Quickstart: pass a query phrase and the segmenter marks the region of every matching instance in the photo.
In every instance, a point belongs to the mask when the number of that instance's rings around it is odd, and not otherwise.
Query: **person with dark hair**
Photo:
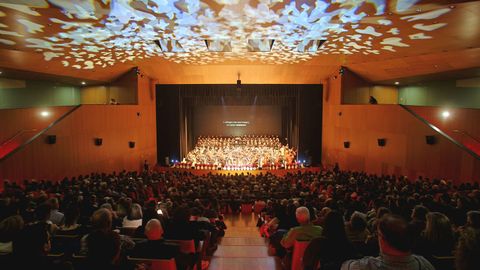
[[[412,219],[409,224],[410,229],[412,233],[412,236],[414,240],[414,245],[417,246],[421,239],[421,235],[424,230],[426,226],[426,215],[428,214],[429,210],[425,206],[421,205],[416,205],[413,209],[411,215],[411,219]]]
[[[349,240],[353,242],[365,242],[369,236],[369,232],[367,228],[367,226],[366,215],[362,213],[355,211],[352,215],[349,222],[345,225],[345,230]]]
[[[480,230],[471,228],[466,228],[461,234],[457,245],[454,253],[455,255],[455,264],[456,270],[476,270],[480,269],[480,260],[479,256],[480,252]]]
[[[467,220],[466,227],[469,227],[478,230],[480,230],[480,211],[471,211],[467,212]]]
[[[394,215],[389,214],[385,215],[379,220],[377,228],[378,240],[381,253],[379,257],[366,257],[356,260],[351,260],[344,262],[341,268],[343,270],[348,270],[367,269],[372,270],[379,269],[426,270],[433,270],[434,268],[424,257],[412,254],[413,239],[412,239],[408,224],[402,217]]]
[[[82,225],[78,223],[79,217],[80,219],[80,210],[78,206],[71,205],[65,212],[64,217],[64,224],[60,226],[59,231],[58,229],[57,234],[66,235],[80,235],[84,233],[85,229]]]
[[[437,256],[451,256],[454,248],[455,243],[455,239],[454,234],[451,223],[447,216],[441,213],[437,212],[429,212],[427,216],[426,228],[422,233],[421,237],[416,249],[415,249],[417,253],[429,259],[434,255]]]
[[[102,231],[98,230],[89,234],[87,242],[88,247],[87,258],[86,262],[88,267],[85,269],[103,269],[107,270],[114,269],[118,269],[120,268],[116,265],[119,259],[120,255],[120,238],[118,234],[114,232],[110,231]]]
[[[311,270],[315,269],[319,262],[322,269],[339,269],[342,263],[346,260],[354,257],[354,249],[346,234],[342,215],[337,210],[328,211],[324,221],[324,229],[321,237],[313,239],[307,247],[304,254],[303,261],[305,270]]]
[[[13,249],[11,265],[16,269],[51,269],[53,266],[46,257],[51,248],[50,235],[44,224],[37,223],[32,225],[27,226],[21,231],[13,242]]]
[[[190,220],[191,215],[188,207],[181,206],[174,210],[172,218],[167,225],[165,232],[165,239],[182,240],[187,240],[194,239],[198,244],[198,241],[203,240],[205,236],[203,232],[199,231],[195,225]]]
[[[24,222],[23,218],[19,215],[13,215],[1,220],[0,225],[0,254],[7,254],[12,252],[12,246],[13,242],[18,236],[24,226]]]

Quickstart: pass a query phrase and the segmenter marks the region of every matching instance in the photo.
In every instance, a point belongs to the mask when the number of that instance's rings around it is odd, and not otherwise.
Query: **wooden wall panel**
[[[122,105],[118,106],[104,105],[84,105],[51,129],[44,136],[51,134],[57,135],[57,143],[53,145],[47,145],[41,137],[8,159],[0,163],[0,179],[8,179],[17,180],[29,178],[58,180],[66,176],[73,176],[95,172],[107,172],[126,170],[139,170],[146,159],[152,166],[156,164],[156,130],[154,89],[154,82],[146,78],[139,78],[138,84],[139,88],[139,105]],[[94,140],[97,137],[103,138],[103,146],[94,146]],[[128,144],[129,141],[136,141],[135,148],[131,149]]]
[[[443,137],[439,139],[436,145],[426,145],[425,136],[435,134],[433,130],[418,120],[398,105],[341,105],[326,99],[324,94],[323,133],[323,164],[328,167],[338,162],[341,169],[366,171],[370,173],[406,175],[413,179],[419,176],[424,176],[449,179],[457,182],[466,181],[480,180],[480,161],[476,159]],[[330,92],[337,93],[341,91],[341,85],[330,83]],[[377,138],[387,138],[386,147],[378,147]],[[351,145],[348,150],[343,147],[343,141],[350,141]]]
[[[68,111],[74,107],[67,106],[61,106],[59,107],[35,108],[9,109],[4,109],[0,110],[0,144],[15,135],[18,131],[26,129],[28,130],[32,129],[36,129],[40,131],[45,128]],[[47,111],[51,114],[47,117],[43,117],[39,114],[43,111]]]

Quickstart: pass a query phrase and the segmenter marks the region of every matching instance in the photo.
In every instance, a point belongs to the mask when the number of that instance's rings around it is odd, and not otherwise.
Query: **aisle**
[[[240,214],[236,215],[229,215],[225,216],[225,222],[228,228],[224,237],[218,247],[210,263],[209,270],[278,270],[282,269],[280,261],[275,256],[268,256],[268,247],[265,238],[260,237],[256,224],[256,219],[254,214]]]

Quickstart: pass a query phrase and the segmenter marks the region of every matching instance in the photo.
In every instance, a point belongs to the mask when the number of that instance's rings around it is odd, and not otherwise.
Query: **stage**
[[[269,173],[280,177],[284,176],[289,173],[291,174],[295,174],[299,172],[305,173],[306,172],[312,172],[316,173],[321,171],[321,167],[312,167],[296,169],[287,169],[265,170],[209,170],[187,169],[174,168],[168,167],[156,166],[156,171],[161,172],[186,172],[191,173],[198,176],[209,174],[218,174],[227,175],[244,174],[244,175],[248,174],[252,175],[265,174]]]

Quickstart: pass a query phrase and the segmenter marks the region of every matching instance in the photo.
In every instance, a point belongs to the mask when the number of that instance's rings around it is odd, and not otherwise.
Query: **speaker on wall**
[[[378,146],[383,147],[386,145],[386,139],[384,138],[379,138],[378,141]]]
[[[345,141],[344,144],[344,148],[349,148],[350,146],[350,142],[349,141]]]
[[[426,144],[430,145],[434,145],[436,142],[436,137],[433,135],[428,135],[424,138],[426,138]]]
[[[103,142],[103,139],[101,138],[96,138],[95,137],[94,142],[96,146],[101,146]]]
[[[129,146],[130,148],[134,148],[135,146],[135,142],[133,141],[129,141]]]
[[[48,135],[46,140],[47,144],[55,144],[56,142],[56,135]]]

